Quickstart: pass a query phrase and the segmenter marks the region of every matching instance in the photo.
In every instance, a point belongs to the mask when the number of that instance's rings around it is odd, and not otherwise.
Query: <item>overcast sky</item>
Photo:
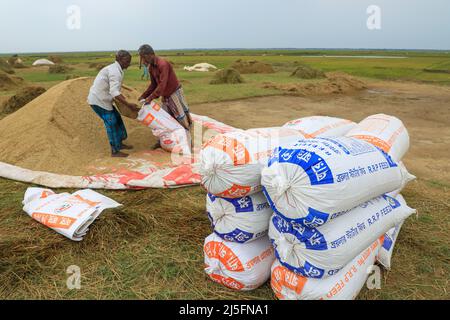
[[[0,0],[2,10],[0,18],[0,53],[21,52],[81,51],[128,49],[136,50],[142,43],[149,43],[156,49],[201,48],[378,48],[419,49],[450,49],[450,0],[253,0],[44,0]],[[381,29],[369,30],[367,8],[371,5],[377,5],[381,10]],[[76,18],[76,11],[69,15],[66,8],[75,4],[80,10],[80,24]],[[72,30],[67,26],[68,20]]]

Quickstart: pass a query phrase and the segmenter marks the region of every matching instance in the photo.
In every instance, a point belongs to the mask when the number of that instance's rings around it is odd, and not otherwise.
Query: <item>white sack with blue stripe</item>
[[[246,243],[254,240],[266,235],[268,231],[270,218],[273,212],[263,193],[259,192],[252,195],[239,198],[223,198],[217,197],[211,194],[207,194],[207,213],[212,225],[215,234],[228,241],[242,243]]]
[[[316,228],[307,228],[298,223],[287,221],[274,213],[269,228],[269,237],[273,243],[275,249],[275,253],[281,264],[290,270],[311,278],[325,278],[333,275],[340,271],[345,265],[376,240],[384,235],[387,231],[403,221],[416,211],[409,208],[401,195],[394,198],[384,195],[365,202],[339,218]]]
[[[275,150],[262,172],[262,180],[263,190],[273,210],[287,220],[292,220],[309,227],[316,227],[336,218],[360,204],[381,195],[403,187],[409,181],[416,178],[409,174],[404,166],[397,163],[386,153],[377,147],[365,141],[346,137],[329,138],[302,139],[291,145],[283,145]]]

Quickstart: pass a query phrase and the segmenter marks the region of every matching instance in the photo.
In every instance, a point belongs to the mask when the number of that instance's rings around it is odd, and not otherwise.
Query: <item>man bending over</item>
[[[117,110],[113,105],[113,101],[119,102],[133,110],[139,110],[137,104],[129,103],[121,93],[122,84],[124,76],[124,71],[131,65],[131,54],[127,51],[121,50],[116,53],[116,61],[102,69],[97,76],[89,92],[88,101],[95,113],[103,120],[107,133],[111,149],[111,153],[112,157],[127,157],[129,155],[120,151],[132,149],[132,146],[128,146],[122,143],[127,139],[127,132],[121,116]]]

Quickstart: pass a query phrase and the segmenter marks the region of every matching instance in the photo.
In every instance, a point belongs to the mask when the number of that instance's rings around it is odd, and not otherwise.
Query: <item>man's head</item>
[[[116,54],[116,60],[121,66],[123,70],[127,69],[130,66],[132,57],[130,53],[127,51],[123,50],[119,50]]]
[[[146,44],[143,44],[138,50],[139,56],[140,54],[141,63],[148,64],[153,64],[155,59],[155,53],[153,49],[150,45]]]

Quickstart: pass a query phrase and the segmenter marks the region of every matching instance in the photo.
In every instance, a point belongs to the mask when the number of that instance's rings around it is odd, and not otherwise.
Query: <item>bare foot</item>
[[[129,156],[128,154],[120,152],[115,152],[117,153],[112,153],[111,156],[114,157],[125,158]]]
[[[133,146],[129,145],[122,144],[122,148],[120,149],[125,150],[129,150],[133,149]]]

